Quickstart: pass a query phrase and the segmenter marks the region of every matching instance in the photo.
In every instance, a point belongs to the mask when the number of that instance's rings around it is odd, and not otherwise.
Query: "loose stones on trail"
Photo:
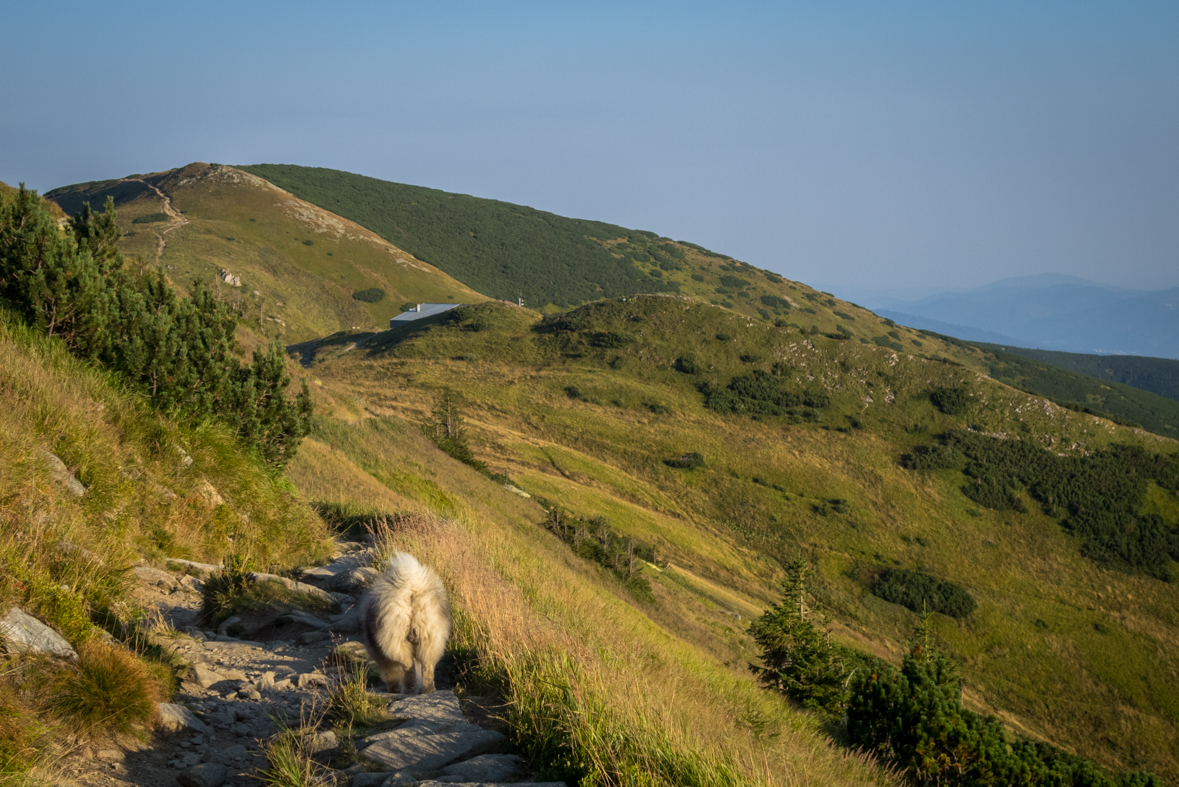
[[[227,620],[213,633],[199,616],[200,597],[193,591],[196,580],[145,566],[134,567],[140,601],[155,606],[161,618],[192,635],[167,638],[165,648],[174,656],[190,664],[174,704],[160,705],[158,729],[162,733],[145,752],[131,752],[118,764],[89,755],[75,784],[102,784],[108,787],[248,787],[267,766],[264,753],[267,740],[284,728],[299,729],[312,736],[314,757],[323,767],[344,765],[350,742],[318,722],[327,690],[369,662],[362,644],[354,640],[358,624],[354,596],[340,594],[341,589],[357,594],[377,572],[367,566],[372,554],[356,544],[347,554],[328,566],[305,570],[299,580],[255,574],[255,580],[275,579],[290,588],[339,602],[342,613],[332,615],[285,606],[242,612],[240,620]],[[453,692],[443,689],[427,695],[372,695],[388,702],[388,719],[381,732],[356,741],[354,765],[329,775],[339,784],[349,777],[353,787],[398,787],[463,784],[472,787],[533,787],[520,757],[504,752],[508,742],[502,734],[467,721]],[[220,567],[177,560],[168,565],[192,572],[218,571]],[[258,637],[257,643],[236,639],[230,632]]]

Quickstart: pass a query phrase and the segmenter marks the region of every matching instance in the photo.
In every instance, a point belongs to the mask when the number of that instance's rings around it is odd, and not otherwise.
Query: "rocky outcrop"
[[[77,654],[67,641],[52,629],[37,619],[25,613],[14,606],[0,621],[0,639],[8,652],[29,653],[46,653],[76,660]]]

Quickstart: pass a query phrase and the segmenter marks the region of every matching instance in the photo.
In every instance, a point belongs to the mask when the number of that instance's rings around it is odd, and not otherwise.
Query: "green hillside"
[[[1009,730],[1051,742],[1116,769],[1149,768],[1174,779],[1179,767],[1172,744],[1179,724],[1179,587],[1166,580],[1178,571],[1176,443],[1059,407],[959,366],[748,320],[725,309],[670,295],[597,302],[549,319],[502,303],[467,307],[371,338],[362,349],[340,355],[333,337],[306,351],[326,389],[353,395],[374,413],[422,423],[443,389],[464,401],[476,456],[521,488],[586,520],[603,516],[617,533],[653,547],[668,565],[644,570],[656,600],[647,614],[730,665],[757,659],[743,622],[776,600],[775,580],[801,550],[819,569],[814,592],[835,618],[835,639],[888,660],[898,660],[918,616],[877,596],[876,583],[892,569],[908,569],[964,589],[978,606],[962,619],[934,615],[936,636],[963,674],[966,706],[998,715]],[[1050,480],[1061,472],[1088,474],[1138,527],[1133,543],[1110,536],[1052,494]],[[324,426],[316,438],[377,473],[380,462],[360,448],[362,429]],[[455,505],[431,490],[426,473],[404,469],[382,478],[399,494],[436,506]],[[1137,465],[1118,458],[1119,445],[1135,446],[1158,464]],[[942,449],[942,435],[968,435],[980,444]],[[1080,464],[1074,470],[1055,463],[1058,453]],[[907,456],[946,458],[944,462],[912,462]],[[1162,562],[1135,563],[1140,552]],[[1005,445],[1025,452],[1008,460]],[[994,499],[977,486],[994,483]]]
[[[1101,355],[1070,353],[975,343],[979,347],[993,351],[999,351],[1024,357],[1063,369],[1150,392],[1170,399],[1179,400],[1179,361],[1171,359],[1122,355]]]
[[[353,221],[432,264],[485,295],[512,302],[523,296],[526,306],[552,311],[604,298],[650,293],[680,294],[725,307],[751,318],[870,343],[914,354],[948,354],[970,363],[974,351],[957,349],[880,318],[866,310],[770,272],[692,244],[600,222],[566,218],[524,206],[380,180],[329,169],[281,165],[257,165],[240,167],[314,204]]]
[[[1179,402],[1147,390],[1060,366],[1054,362],[1058,356],[1073,360],[1073,367],[1095,368],[1100,356],[1020,350],[1018,354],[998,345],[969,342],[930,332],[922,333],[962,348],[978,348],[984,351],[981,365],[992,378],[1037,396],[1043,396],[1064,407],[1117,421],[1123,425],[1136,426],[1166,437],[1179,437]],[[1170,364],[1179,368],[1179,362],[1162,359],[1139,359],[1129,356],[1121,356],[1131,361],[1144,360],[1143,370],[1150,370],[1150,379],[1165,383]],[[1143,371],[1136,379],[1145,380],[1147,372]],[[1125,372],[1135,367],[1132,363],[1122,368]],[[1104,372],[1112,374],[1114,369],[1110,366]]]
[[[325,212],[249,174],[216,165],[194,164],[172,171],[58,188],[45,194],[72,215],[86,201],[98,210],[109,196],[114,199],[124,236],[120,245],[127,256],[137,258],[140,265],[161,265],[170,279],[183,289],[198,281],[214,289],[264,335],[287,342],[300,341],[342,330],[386,326],[406,302],[480,302],[485,297],[358,226]],[[237,285],[222,280],[222,271],[236,278]]]

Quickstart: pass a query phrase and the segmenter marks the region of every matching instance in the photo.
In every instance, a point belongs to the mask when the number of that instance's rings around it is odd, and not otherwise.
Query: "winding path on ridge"
[[[167,243],[167,236],[181,227],[186,225],[190,222],[183,214],[172,205],[171,198],[155,185],[141,178],[126,178],[120,182],[139,182],[156,193],[162,201],[162,211],[170,218],[170,225],[161,231],[152,229],[157,238],[156,263],[158,267]]]

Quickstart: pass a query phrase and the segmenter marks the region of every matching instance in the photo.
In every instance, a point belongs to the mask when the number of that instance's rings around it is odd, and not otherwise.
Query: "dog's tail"
[[[389,560],[385,570],[378,575],[365,599],[361,612],[364,642],[370,653],[379,661],[383,659],[397,662],[408,667],[413,664],[413,651],[409,640],[413,623],[415,588],[423,583],[421,579],[426,571],[412,555],[398,552]]]

